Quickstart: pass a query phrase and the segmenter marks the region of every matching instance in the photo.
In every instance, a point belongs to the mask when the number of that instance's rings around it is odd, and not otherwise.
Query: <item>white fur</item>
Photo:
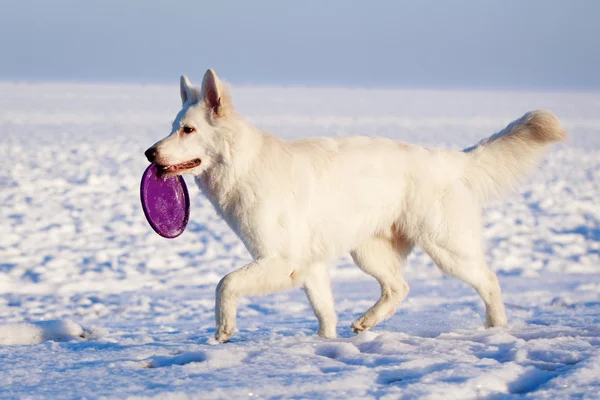
[[[377,279],[381,286],[381,297],[374,306],[351,325],[356,332],[368,329],[394,313],[397,306],[408,294],[408,286],[402,276],[402,264],[416,243],[420,245],[443,271],[472,285],[485,302],[488,326],[505,326],[506,319],[497,277],[486,265],[482,243],[481,209],[485,200],[512,186],[538,159],[548,143],[565,138],[557,119],[550,112],[538,111],[527,114],[496,135],[463,152],[425,148],[385,138],[350,137],[336,138],[316,138],[288,141],[266,134],[246,123],[234,110],[226,88],[211,69],[205,75],[201,91],[192,87],[187,78],[182,77],[181,88],[183,107],[174,121],[172,133],[150,149],[151,160],[167,167],[194,159],[203,161],[198,167],[176,173],[191,173],[217,211],[241,239],[253,257],[253,262],[225,276],[218,285],[216,296],[216,340],[226,342],[235,330],[237,302],[241,296],[260,295],[303,286],[319,322],[319,335],[335,338],[337,321],[327,268],[328,262],[349,252],[360,268]],[[195,132],[188,134],[182,133],[182,126],[194,126]]]

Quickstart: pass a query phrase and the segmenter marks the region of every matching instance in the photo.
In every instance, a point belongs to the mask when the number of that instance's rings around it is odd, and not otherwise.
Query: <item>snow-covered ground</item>
[[[348,325],[378,298],[379,286],[344,258],[331,266],[341,338],[327,341],[314,335],[318,325],[301,290],[241,300],[237,331],[231,343],[216,346],[208,343],[214,332],[214,288],[222,275],[250,260],[247,252],[188,179],[193,206],[187,231],[174,241],[161,238],[149,228],[139,205],[139,180],[146,164],[142,151],[167,134],[180,103],[177,86],[0,83],[0,292],[0,398],[55,398],[136,397],[185,398],[513,398],[598,398],[600,390],[600,93],[426,91],[234,87],[234,99],[240,111],[256,124],[285,138],[320,135],[383,135],[426,145],[464,149],[533,108],[553,109],[571,133],[570,143],[553,147],[536,173],[504,202],[490,204],[485,215],[488,259],[501,280],[510,328],[483,330],[483,305],[474,291],[463,283],[443,276],[419,250],[411,256],[405,274],[412,290],[395,315],[372,331],[353,336]]]

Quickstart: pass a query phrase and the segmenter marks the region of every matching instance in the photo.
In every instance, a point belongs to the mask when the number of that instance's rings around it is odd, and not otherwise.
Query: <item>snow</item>
[[[177,86],[23,83],[0,83],[0,151],[4,166],[0,171],[0,397],[89,398],[450,398],[597,398],[600,388],[600,162],[600,93],[558,92],[487,92],[280,87],[233,87],[234,101],[250,121],[285,138],[319,135],[383,135],[426,145],[464,149],[531,109],[548,108],[556,112],[571,133],[570,143],[554,147],[531,178],[504,201],[490,204],[485,213],[487,257],[500,279],[510,325],[507,329],[483,329],[483,305],[475,292],[463,283],[443,276],[420,250],[411,256],[404,273],[412,291],[393,317],[371,331],[353,335],[348,325],[378,299],[379,286],[344,257],[331,265],[340,339],[327,340],[316,337],[317,322],[301,290],[243,299],[239,305],[238,330],[230,344],[214,345],[214,289],[221,276],[249,260],[249,255],[188,178],[193,210],[187,231],[174,241],[158,237],[146,223],[139,202],[139,181],[146,166],[142,151],[167,134],[180,102]]]
[[[0,325],[0,345],[18,345],[37,344],[46,341],[61,341],[70,340],[78,338],[89,338],[90,336],[80,325],[70,320],[49,320],[33,323],[17,323]]]

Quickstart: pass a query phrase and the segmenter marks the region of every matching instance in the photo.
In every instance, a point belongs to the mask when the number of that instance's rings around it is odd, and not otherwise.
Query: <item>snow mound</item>
[[[6,324],[0,325],[0,345],[25,345],[36,344],[48,341],[67,341],[77,339],[84,339],[89,337],[91,334],[78,324],[70,320],[49,320],[32,323],[22,323]]]

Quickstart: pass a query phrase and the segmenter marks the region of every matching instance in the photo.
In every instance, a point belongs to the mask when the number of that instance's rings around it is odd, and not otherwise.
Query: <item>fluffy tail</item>
[[[499,198],[505,192],[513,188],[531,170],[536,166],[548,144],[564,140],[566,135],[557,117],[548,111],[538,110],[527,113],[519,119],[509,124],[506,128],[472,147],[464,150],[469,159],[463,179],[481,201],[484,202],[493,198]]]

